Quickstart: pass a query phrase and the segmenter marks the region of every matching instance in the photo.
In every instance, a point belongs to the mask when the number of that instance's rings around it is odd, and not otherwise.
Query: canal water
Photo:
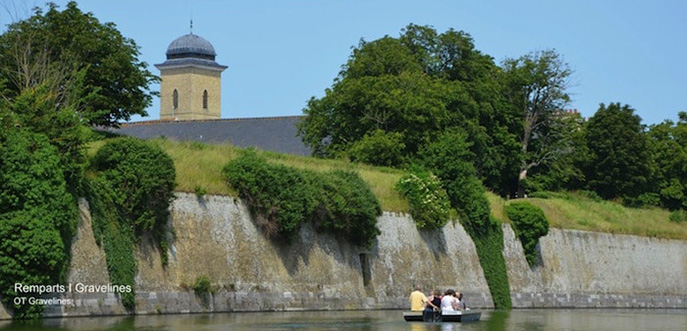
[[[421,331],[430,330],[444,331],[442,330],[537,331],[612,330],[632,331],[663,330],[687,330],[687,310],[622,310],[612,309],[590,310],[586,309],[564,310],[557,309],[498,311],[484,311],[480,321],[469,323],[424,323],[403,321],[401,311],[330,311],[306,312],[229,313],[142,316],[130,317],[103,317],[48,319],[38,322],[20,322],[0,321],[0,330],[136,330],[153,331],[198,330],[207,331],[230,330],[413,330]]]

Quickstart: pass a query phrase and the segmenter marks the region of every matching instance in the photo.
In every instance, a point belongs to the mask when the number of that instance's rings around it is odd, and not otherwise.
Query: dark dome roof
[[[191,33],[180,37],[173,41],[169,46],[166,53],[168,59],[184,57],[198,57],[198,55],[203,58],[212,57],[213,61],[216,54],[214,48],[210,42],[201,37]]]
[[[167,60],[164,62],[155,66],[161,69],[182,66],[196,65],[221,71],[225,70],[227,67],[219,64],[215,61],[216,53],[212,44],[202,37],[190,33],[180,37],[170,43],[166,53]]]

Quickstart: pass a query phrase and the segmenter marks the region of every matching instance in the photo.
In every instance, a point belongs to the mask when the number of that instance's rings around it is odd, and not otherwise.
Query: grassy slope
[[[687,223],[675,223],[669,221],[669,212],[663,209],[653,208],[642,209],[625,207],[617,203],[609,201],[596,201],[574,193],[559,193],[554,197],[547,199],[531,198],[527,200],[543,209],[552,227],[556,228],[625,234],[664,238],[683,239],[687,240]],[[508,202],[493,194],[489,195],[493,215],[501,215],[500,219],[509,222],[503,208]]]
[[[636,209],[624,207],[616,203],[605,201],[597,202],[579,195],[565,193],[549,199],[527,199],[531,202],[543,209],[552,226],[557,228],[628,234],[656,237],[682,239],[687,240],[687,223],[678,224],[668,221],[669,212],[661,209]],[[153,140],[158,144],[173,158],[177,172],[177,191],[194,192],[197,186],[210,194],[230,195],[235,196],[236,192],[228,186],[220,174],[224,165],[234,158],[238,149],[229,145],[208,145],[195,142],[177,142],[166,140]],[[384,210],[395,212],[408,212],[408,204],[394,189],[394,185],[403,174],[401,170],[375,167],[338,160],[321,159],[264,152],[263,154],[269,161],[290,166],[318,171],[340,169],[356,171],[368,183],[380,202]],[[507,202],[495,194],[488,193],[493,216],[504,222],[510,222],[502,208]],[[104,142],[100,141],[91,144],[90,152],[94,153]]]
[[[176,169],[177,181],[177,191],[188,192],[195,192],[197,186],[210,194],[228,195],[235,196],[238,194],[224,181],[221,171],[223,167],[236,156],[239,149],[229,145],[204,144],[196,142],[177,142],[168,140],[158,139],[153,141],[164,149],[174,161]],[[393,188],[404,172],[396,169],[375,167],[338,160],[333,160],[289,155],[267,152],[261,152],[270,162],[317,171],[324,171],[336,169],[356,171],[369,185],[372,191],[378,198],[383,209],[387,211],[408,212],[408,204]],[[90,153],[94,153],[104,142],[100,141],[91,144]]]

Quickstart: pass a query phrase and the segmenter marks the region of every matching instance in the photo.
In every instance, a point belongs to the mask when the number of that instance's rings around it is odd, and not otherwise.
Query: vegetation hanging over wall
[[[268,237],[282,239],[289,241],[294,238],[300,225],[305,222],[312,222],[316,230],[329,232],[343,237],[357,245],[370,245],[380,232],[376,225],[376,219],[381,213],[381,208],[376,198],[364,181],[354,172],[337,170],[324,173],[301,170],[281,165],[270,164],[253,150],[247,150],[224,167],[223,172],[228,181],[238,192],[240,197],[246,201],[256,222]]]
[[[477,176],[474,167],[471,162],[471,154],[468,143],[464,134],[456,131],[447,131],[438,137],[437,141],[421,151],[421,155],[426,165],[437,174],[446,190],[452,207],[457,210],[462,224],[475,243],[480,262],[496,308],[501,309],[510,309],[512,305],[510,297],[510,290],[505,262],[502,255],[503,243],[503,233],[498,221],[490,217],[490,209],[485,190]]]
[[[163,263],[166,265],[169,234],[167,226],[169,212],[168,208],[173,198],[175,175],[174,165],[170,157],[159,147],[144,141],[133,138],[118,138],[108,142],[99,149],[92,161],[92,168],[96,173],[96,177],[89,185],[89,199],[92,209],[94,233],[99,243],[104,247],[108,271],[113,285],[129,285],[133,290],[136,267],[134,252],[135,245],[143,235],[152,235],[158,245]],[[135,304],[135,295],[133,291],[121,293],[122,301],[126,307],[133,308]]]
[[[492,219],[488,228],[482,230],[477,234],[474,229],[466,227],[467,231],[473,239],[483,272],[491,293],[493,302],[496,309],[512,309],[512,304],[507,270],[503,256],[503,232],[499,221]]]
[[[437,229],[442,227],[448,222],[450,215],[450,202],[446,192],[441,185],[439,178],[432,173],[420,167],[414,167],[409,174],[402,177],[396,185],[396,189],[410,202],[410,213],[418,228],[423,229]]]
[[[539,256],[536,246],[539,242],[539,238],[546,235],[549,229],[549,223],[542,209],[525,201],[518,201],[506,205],[505,209],[508,216],[511,220],[516,234],[522,243],[527,261],[530,266],[534,266]]]
[[[16,319],[39,318],[44,308],[40,305],[22,304],[17,306],[13,301],[15,297],[39,297],[41,293],[30,291],[15,292],[15,283],[26,285],[54,285],[65,281],[69,263],[69,254],[72,238],[76,230],[78,210],[76,200],[68,191],[58,150],[50,144],[46,136],[25,130],[12,130],[8,132],[0,132],[0,292],[3,304],[12,310]]]
[[[37,297],[41,294],[34,291],[14,292],[14,284],[64,286],[68,272],[70,250],[78,219],[77,196],[93,189],[83,180],[87,161],[84,150],[91,124],[117,127],[120,120],[128,120],[133,114],[146,115],[145,108],[151,103],[153,95],[148,86],[158,80],[137,57],[140,53],[137,45],[118,31],[113,23],[101,23],[90,13],[83,12],[71,1],[63,11],[54,4],[48,4],[46,10],[36,7],[29,18],[12,22],[0,36],[0,158],[0,284],[4,304],[16,319],[41,318],[42,306],[29,304],[15,305],[12,299],[16,296]],[[117,233],[112,234],[112,242],[120,246],[127,241]],[[54,286],[44,293],[65,291]],[[113,188],[107,187],[99,191],[105,192]]]

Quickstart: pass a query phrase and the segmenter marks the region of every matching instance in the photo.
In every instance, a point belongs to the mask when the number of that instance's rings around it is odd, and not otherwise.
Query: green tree
[[[58,104],[70,104],[90,125],[118,126],[119,121],[130,119],[132,115],[147,115],[145,108],[151,104],[153,94],[149,89],[149,84],[159,80],[147,68],[147,64],[139,60],[139,48],[133,40],[122,36],[113,23],[102,23],[90,13],[83,13],[77,6],[76,2],[69,2],[64,10],[60,11],[57,5],[50,3],[46,11],[36,7],[33,15],[27,19],[10,24],[6,32],[0,36],[0,76],[6,81],[10,98],[19,95],[25,90],[38,86],[48,86],[57,97]],[[73,85],[79,88],[63,89]]]
[[[315,155],[329,157],[338,156],[350,149],[354,143],[377,130],[383,130],[390,133],[401,133],[405,147],[403,154],[408,155],[417,151],[419,147],[437,131],[447,126],[449,117],[447,106],[458,94],[454,87],[440,82],[418,71],[404,71],[397,75],[367,76],[359,78],[344,78],[326,91],[326,95],[321,99],[312,98],[304,111],[308,116],[301,123],[299,131],[305,142],[311,146]],[[373,48],[376,43],[369,43],[364,47]]]
[[[677,123],[667,120],[662,123],[651,126],[648,132],[648,137],[652,160],[655,167],[650,182],[652,186],[652,191],[659,196],[662,206],[672,210],[683,209],[687,210],[687,166],[687,122],[687,112],[679,112],[679,119]]]
[[[565,127],[561,122],[560,114],[569,100],[569,96],[566,91],[569,77],[573,72],[554,49],[528,54],[517,59],[508,59],[503,62],[503,66],[505,73],[506,95],[510,105],[520,113],[517,125],[521,155],[518,179],[518,193],[520,197],[524,196],[524,184],[530,169],[550,162],[570,150],[569,146],[571,139],[565,135]]]
[[[405,160],[412,161],[423,146],[436,140],[441,131],[451,128],[459,128],[467,133],[478,174],[491,186],[499,190],[507,190],[505,181],[510,181],[517,169],[513,166],[518,161],[517,138],[509,128],[517,114],[504,106],[505,100],[502,93],[501,72],[491,57],[476,50],[472,39],[466,32],[451,30],[441,33],[430,27],[409,24],[398,38],[386,37],[370,42],[363,41],[354,49],[348,61],[323,98],[312,98],[304,110],[307,117],[299,126],[299,134],[317,156],[338,157],[348,153],[357,143],[380,129],[391,135],[400,134],[403,147],[400,152]]]
[[[20,94],[15,96],[12,100],[4,99],[0,100],[0,111],[6,115],[1,115],[6,121],[3,126],[9,130],[19,128],[44,135],[52,145],[56,147],[61,158],[62,170],[70,190],[74,192],[86,163],[83,147],[89,130],[72,107],[60,104],[57,96],[51,92],[49,86],[41,85],[23,90]]]
[[[476,171],[471,161],[474,157],[469,149],[470,145],[464,133],[455,130],[446,132],[420,152],[425,165],[441,179],[442,185],[446,190],[452,207],[458,211],[462,221],[469,231],[473,229],[477,232],[488,229],[490,224],[489,205],[485,195],[485,191],[480,181],[477,177]]]
[[[619,197],[637,197],[646,191],[651,169],[648,141],[640,118],[628,104],[622,106],[618,103],[612,103],[607,106],[601,104],[598,110],[589,120],[587,125],[586,136],[587,145],[590,153],[590,159],[585,171],[589,188],[595,191],[602,197],[608,199]]]
[[[553,129],[558,133],[557,137],[561,137],[560,148],[567,148],[566,150],[562,150],[557,157],[553,158],[528,172],[528,178],[524,185],[528,191],[555,191],[575,189],[580,189],[584,187],[586,179],[582,168],[588,162],[589,156],[585,138],[585,121],[578,113],[565,113],[553,124],[557,126]]]
[[[354,143],[349,151],[349,156],[352,161],[365,163],[380,166],[399,166],[403,164],[404,159],[403,152],[405,145],[402,140],[402,134],[395,132],[388,133],[382,130],[377,130],[366,134],[362,139]]]

